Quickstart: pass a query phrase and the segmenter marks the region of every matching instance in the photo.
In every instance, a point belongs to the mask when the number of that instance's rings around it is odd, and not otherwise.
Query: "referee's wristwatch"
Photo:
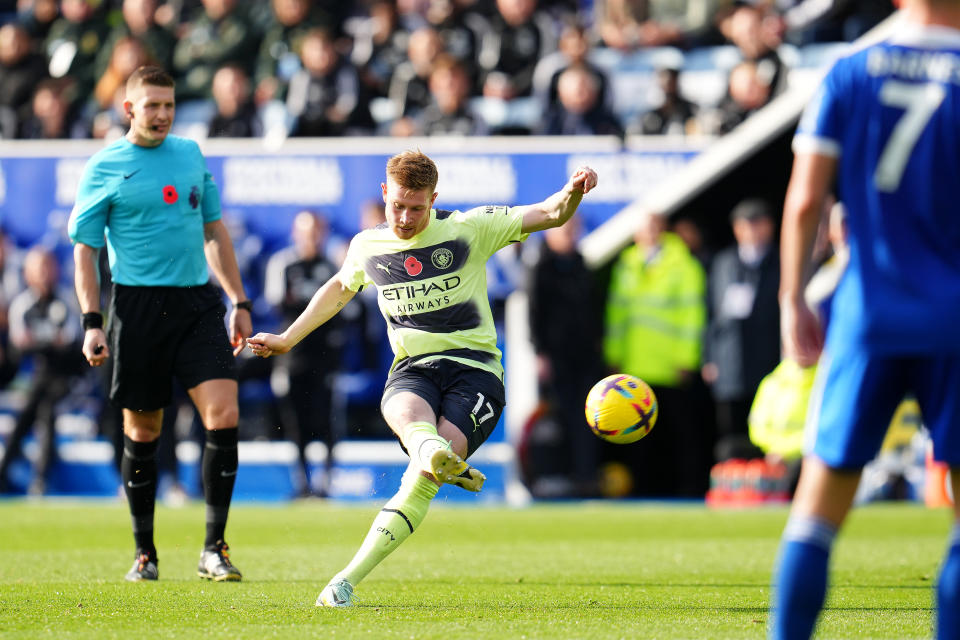
[[[245,309],[248,313],[252,312],[253,304],[251,300],[247,299],[245,300],[239,301],[233,304],[235,309]]]

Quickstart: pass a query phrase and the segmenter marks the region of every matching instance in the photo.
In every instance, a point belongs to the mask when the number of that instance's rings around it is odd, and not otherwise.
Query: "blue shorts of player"
[[[496,375],[487,371],[468,366],[452,360],[438,359],[425,362],[413,362],[409,359],[399,363],[387,379],[381,405],[381,410],[389,398],[401,391],[411,392],[422,398],[430,405],[438,419],[444,417],[453,424],[467,437],[468,447],[467,457],[473,454],[490,435],[498,423],[505,404],[504,384]]]
[[[854,347],[840,348],[830,352],[824,352],[811,400],[809,420],[816,421],[816,438],[812,451],[831,468],[859,469],[875,457],[879,450],[895,410],[906,394],[912,393],[917,399],[925,425],[930,431],[935,459],[956,466],[960,465],[960,355],[900,356],[868,354]]]

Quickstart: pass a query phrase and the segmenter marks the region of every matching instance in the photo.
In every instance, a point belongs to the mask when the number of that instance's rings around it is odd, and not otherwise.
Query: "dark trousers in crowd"
[[[46,491],[47,476],[55,455],[55,405],[68,394],[70,377],[40,372],[34,377],[24,408],[17,417],[14,429],[7,443],[3,457],[0,461],[0,492],[8,492],[8,482],[7,475],[12,462],[21,455],[23,438],[36,426],[35,435],[38,448],[38,453],[33,472],[33,478],[28,489],[29,494],[41,495]]]

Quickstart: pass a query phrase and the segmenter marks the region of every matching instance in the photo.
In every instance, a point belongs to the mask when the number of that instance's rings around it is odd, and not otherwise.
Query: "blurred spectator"
[[[813,42],[851,42],[855,40],[892,13],[895,9],[894,4],[888,0],[782,0],[774,4],[782,12],[776,27],[786,40],[792,44],[801,46]]]
[[[257,50],[258,41],[256,31],[237,7],[237,0],[203,0],[203,9],[194,14],[174,49],[173,66],[178,78],[176,89],[178,100],[210,99],[213,75],[220,66],[227,63],[236,63],[247,69],[252,69]]]
[[[35,247],[27,253],[24,264],[24,278],[28,288],[13,300],[10,307],[10,342],[21,355],[30,357],[33,367],[25,406],[18,416],[0,464],[0,492],[8,492],[7,473],[13,460],[20,456],[22,440],[35,424],[39,427],[36,434],[39,453],[34,466],[34,476],[27,491],[32,495],[42,495],[46,488],[47,473],[54,456],[55,440],[55,404],[69,392],[70,378],[80,372],[83,364],[80,349],[80,319],[72,304],[74,297],[71,291],[58,290],[59,271],[55,256],[47,249]]]
[[[461,62],[470,77],[472,87],[476,87],[480,72],[478,63],[479,45],[484,33],[488,32],[489,26],[488,21],[470,7],[472,3],[461,0],[430,0],[426,13],[426,19],[440,35],[443,41],[445,50]]]
[[[24,26],[32,38],[42,42],[46,39],[54,22],[60,17],[59,1],[55,0],[18,0],[17,6],[18,14],[18,22]]]
[[[34,89],[41,80],[47,77],[46,65],[42,56],[34,51],[29,33],[24,27],[16,23],[9,23],[0,27],[0,138],[15,138],[19,123],[29,117],[31,100]]]
[[[115,140],[125,134],[129,128],[129,121],[123,104],[125,99],[125,87],[119,87],[114,94],[114,98],[110,106],[94,114],[88,126],[89,135],[94,139]]]
[[[718,460],[755,457],[758,452],[749,442],[747,419],[759,382],[780,363],[779,305],[778,300],[779,274],[779,259],[775,244],[775,223],[768,204],[758,198],[741,201],[732,211],[731,218],[736,245],[718,253],[713,262],[708,282],[710,317],[704,352],[703,378],[710,385],[715,402],[718,437],[716,456]]]
[[[208,137],[229,137],[233,138],[258,137],[263,136],[263,129],[251,94],[249,77],[240,65],[229,64],[220,68],[214,76],[212,91],[217,110],[210,123]]]
[[[590,45],[589,34],[584,26],[574,21],[568,21],[561,32],[557,51],[549,55],[538,63],[533,77],[533,93],[543,104],[545,110],[554,106],[558,103],[558,87],[560,74],[572,66],[582,66],[590,71],[595,77],[602,104],[609,107],[611,102],[609,94],[609,83],[606,73],[588,60]]]
[[[109,28],[95,0],[61,0],[61,17],[54,22],[46,38],[44,46],[49,65],[48,70],[51,77],[58,78],[69,78],[73,81],[69,94],[64,96],[70,104],[82,104],[90,94],[96,81],[95,70],[95,61],[106,40]]]
[[[99,79],[94,89],[93,98],[97,107],[102,110],[110,107],[114,100],[118,90],[125,92],[125,86],[128,78],[137,68],[148,63],[153,63],[157,61],[151,59],[145,47],[138,39],[131,37],[124,37],[117,40],[112,50],[107,67]]]
[[[598,493],[599,441],[587,426],[583,410],[583,403],[592,385],[603,376],[604,369],[602,365],[603,303],[592,272],[586,266],[576,246],[579,228],[575,217],[564,225],[545,231],[539,255],[531,268],[529,294],[530,333],[537,358],[537,373],[540,390],[554,418],[561,427],[559,451],[562,455],[551,463],[569,482],[568,495],[590,496]],[[571,336],[579,336],[576,348],[571,348]]]
[[[311,29],[322,26],[318,12],[313,10],[311,0],[272,0],[272,22],[267,28],[259,50],[255,71],[256,93],[256,103],[260,104],[274,98],[281,100],[285,99],[288,85],[294,74],[301,68],[300,59],[297,53],[301,48],[303,40]]]
[[[338,435],[332,423],[332,393],[334,378],[340,368],[341,336],[341,322],[335,318],[314,331],[300,343],[301,347],[280,358],[275,358],[275,377],[286,378],[288,392],[276,394],[289,402],[295,427],[287,432],[298,445],[309,490],[323,492],[318,479],[311,479],[304,455],[306,445],[315,440],[322,440],[331,451]],[[265,299],[279,310],[286,325],[296,319],[305,309],[315,293],[339,269],[323,253],[328,231],[326,220],[311,211],[302,211],[295,217],[291,232],[293,245],[273,255],[267,265],[264,291]]]
[[[484,34],[478,59],[485,76],[483,80],[483,95],[505,100],[531,95],[534,70],[538,61],[555,49],[555,32],[549,16],[537,10],[537,0],[496,0],[497,12],[491,19],[489,30]]]
[[[122,104],[125,96],[127,78],[139,67],[151,62],[144,46],[140,41],[132,37],[123,37],[116,41],[112,50],[108,66],[97,82],[90,100],[86,104],[77,127],[84,130],[86,134],[96,138],[105,138],[120,129],[124,129],[128,123]]]
[[[784,89],[786,80],[785,67],[777,51],[781,42],[778,34],[767,25],[765,8],[754,5],[740,5],[723,22],[721,27],[725,35],[739,50],[744,60],[755,63],[757,81],[767,86],[769,98],[774,97]]]
[[[164,69],[171,69],[173,52],[176,41],[174,34],[166,28],[158,24],[155,18],[158,0],[122,0],[122,21],[111,29],[105,44],[99,53],[95,65],[95,73],[99,76],[110,67],[110,60],[118,43],[129,38],[134,38],[142,45],[148,58]]]
[[[444,52],[442,38],[432,27],[422,27],[413,32],[409,39],[407,51],[408,60],[397,67],[390,81],[389,90],[389,97],[394,106],[394,111],[398,117],[415,117],[430,105],[431,101],[429,82],[434,63],[440,54]]]
[[[757,62],[743,61],[736,65],[729,73],[727,94],[716,108],[708,111],[700,120],[705,133],[719,135],[728,133],[745,121],[748,117],[768,103],[771,97],[771,86],[762,80],[758,71]]]
[[[360,104],[360,85],[358,72],[346,61],[341,59],[335,48],[332,35],[324,29],[313,29],[303,40],[301,55],[303,68],[295,74],[291,80],[287,98],[288,111],[297,121],[293,136],[334,136],[361,132],[362,127],[370,125],[369,111],[366,104]]]
[[[708,268],[712,261],[712,254],[705,240],[703,230],[699,224],[694,220],[685,216],[679,216],[672,220],[670,227],[673,232],[684,242],[691,253],[701,264],[708,272]]]
[[[598,83],[594,74],[584,66],[576,65],[568,68],[561,73],[558,84],[558,103],[547,112],[543,132],[548,135],[614,135],[623,137],[623,128],[613,112],[603,106]]]
[[[18,366],[17,355],[9,344],[9,306],[12,300],[23,291],[24,287],[22,282],[21,269],[22,257],[13,242],[8,238],[6,233],[0,230],[0,388],[5,387],[16,375]]]
[[[397,67],[407,59],[409,32],[400,28],[396,4],[395,0],[376,0],[371,3],[368,17],[354,19],[351,31],[354,43],[351,53],[351,61],[361,72],[362,82],[371,96],[387,97],[391,79]]]
[[[723,0],[689,0],[683,3],[672,0],[594,0],[595,22],[602,41],[606,46],[624,51],[631,51],[639,48],[671,45],[688,47],[711,41],[710,31],[714,23],[714,16],[720,4],[728,4]]]
[[[653,496],[697,496],[705,493],[708,462],[701,459],[703,432],[692,394],[693,384],[700,368],[702,342],[706,319],[705,292],[705,275],[700,264],[679,237],[666,230],[664,215],[645,212],[634,238],[635,244],[622,252],[613,266],[606,310],[604,353],[607,365],[613,371],[635,375],[649,383],[659,400],[658,424],[638,447],[618,447],[614,453],[630,465],[637,494]]]
[[[694,134],[698,132],[697,117],[697,106],[680,95],[679,88],[679,68],[661,68],[656,71],[657,83],[663,97],[659,106],[647,112],[642,114],[629,125],[627,132],[634,135],[681,135]]]
[[[447,135],[474,136],[487,134],[486,125],[482,118],[471,110],[468,102],[470,85],[468,74],[462,65],[451,56],[445,55],[438,59],[430,75],[429,86],[434,101],[419,115],[417,128],[420,133],[430,136]]]
[[[47,79],[37,85],[32,101],[32,110],[30,116],[21,123],[18,137],[28,139],[57,139],[75,137],[82,137],[71,130],[70,105],[66,96],[70,83],[61,80]]]

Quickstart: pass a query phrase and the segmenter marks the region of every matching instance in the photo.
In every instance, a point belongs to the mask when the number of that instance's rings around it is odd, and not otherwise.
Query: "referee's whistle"
[[[104,345],[97,345],[94,349],[93,351],[95,355],[99,355],[103,350],[104,349]]]

